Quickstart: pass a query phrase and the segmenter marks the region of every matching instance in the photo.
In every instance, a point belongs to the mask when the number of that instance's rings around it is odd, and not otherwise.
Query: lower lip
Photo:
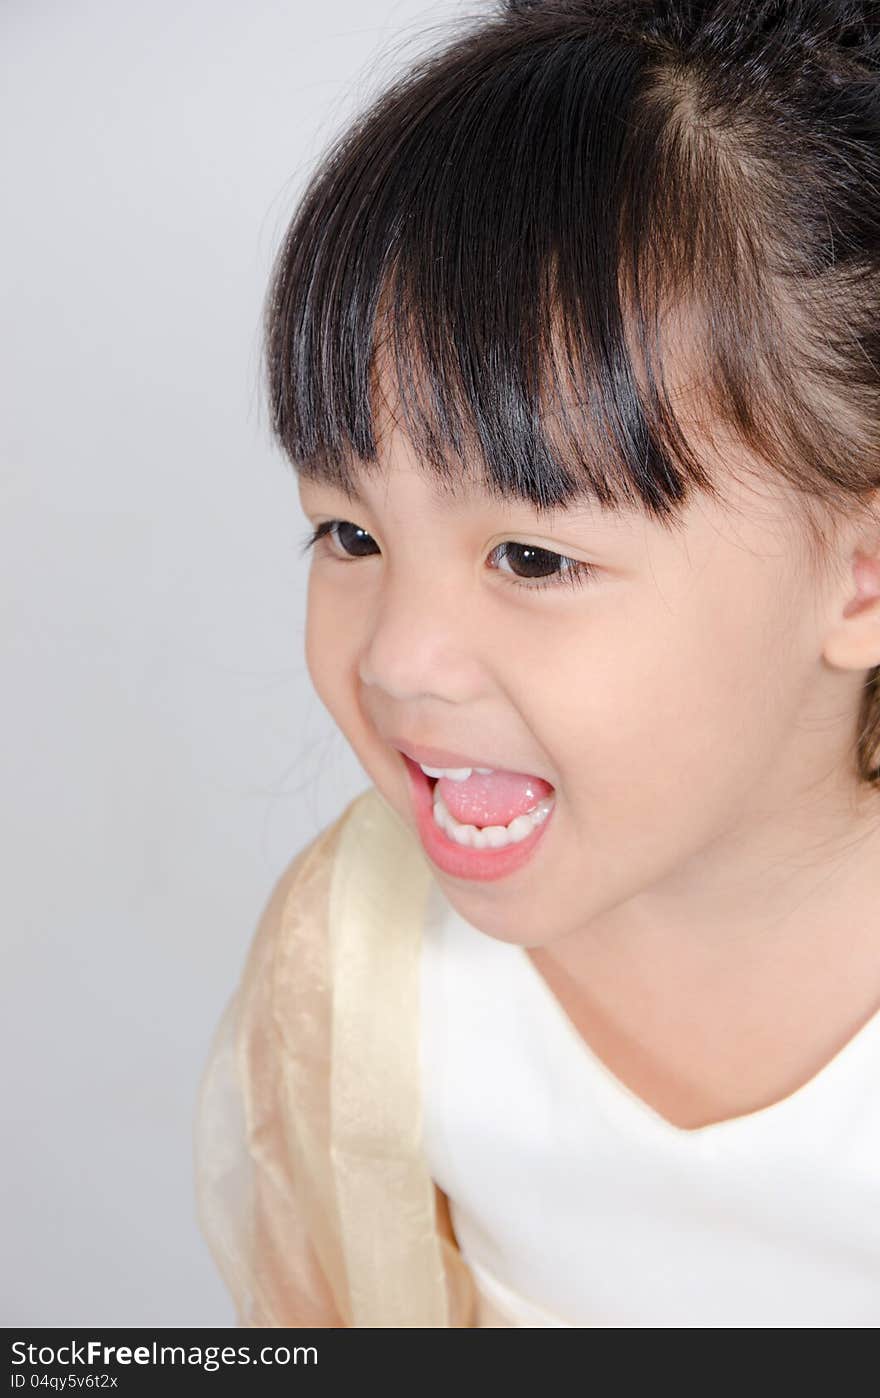
[[[413,794],[418,831],[424,850],[433,863],[446,874],[467,880],[490,881],[501,879],[522,867],[533,855],[554,814],[555,802],[546,818],[522,841],[496,849],[475,849],[460,845],[449,837],[436,823],[433,816],[433,789],[428,778],[417,764],[403,754]]]

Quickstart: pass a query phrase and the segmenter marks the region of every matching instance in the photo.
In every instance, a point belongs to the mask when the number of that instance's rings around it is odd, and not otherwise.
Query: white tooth
[[[445,777],[455,781],[461,781],[466,780],[470,776],[473,769],[469,768],[450,769],[434,768],[419,764],[423,772],[430,777],[438,778]]]
[[[503,826],[496,825],[494,826],[486,827],[483,832],[486,838],[486,843],[489,848],[498,848],[505,844],[509,843],[507,829]]]
[[[492,773],[496,769],[486,768],[480,768],[478,767],[474,769],[477,773],[482,774],[488,774]]]
[[[554,796],[548,797],[539,802],[533,810],[514,819],[509,826],[493,826],[481,828],[472,825],[459,823],[449,811],[441,797],[435,789],[433,812],[435,821],[451,839],[464,846],[475,848],[498,848],[521,841],[538,825],[546,819],[554,803]]]

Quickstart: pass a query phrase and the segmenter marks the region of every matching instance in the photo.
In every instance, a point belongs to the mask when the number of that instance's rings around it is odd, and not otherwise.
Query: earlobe
[[[880,663],[880,555],[858,551],[853,556],[852,576],[855,586],[845,602],[840,620],[827,637],[823,655],[830,665],[844,669],[869,669]]]

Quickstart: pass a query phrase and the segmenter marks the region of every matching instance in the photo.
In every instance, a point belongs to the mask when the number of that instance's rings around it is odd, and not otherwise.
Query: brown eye
[[[505,561],[514,565],[512,569],[498,568],[494,571],[506,573],[514,585],[534,591],[539,588],[563,585],[574,587],[586,582],[599,571],[595,566],[533,545],[507,541],[493,549],[490,559],[500,555]],[[343,557],[334,549],[332,555],[342,561],[371,556],[378,551],[375,541],[368,532],[350,521],[328,520],[318,525],[305,541],[302,549],[303,553],[325,538],[333,540]]]
[[[513,542],[505,542],[494,549],[491,558],[500,553],[508,563],[513,564],[512,579],[516,584],[533,589],[564,584],[576,586],[586,581],[598,571],[594,566],[539,547]],[[506,568],[497,570],[506,573]]]
[[[374,550],[368,546],[375,543],[371,535],[360,527],[348,521],[330,520],[320,523],[304,543],[302,552],[305,552],[325,537],[333,538],[342,550],[351,557],[369,556]]]

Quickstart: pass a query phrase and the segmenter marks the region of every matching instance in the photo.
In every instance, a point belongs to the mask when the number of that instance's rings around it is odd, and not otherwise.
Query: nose
[[[410,574],[393,582],[386,580],[359,657],[359,676],[363,684],[379,687],[388,697],[401,701],[429,696],[458,703],[472,699],[476,694],[485,646],[480,644],[479,621],[455,587],[438,582],[435,569],[433,578],[420,582]]]

